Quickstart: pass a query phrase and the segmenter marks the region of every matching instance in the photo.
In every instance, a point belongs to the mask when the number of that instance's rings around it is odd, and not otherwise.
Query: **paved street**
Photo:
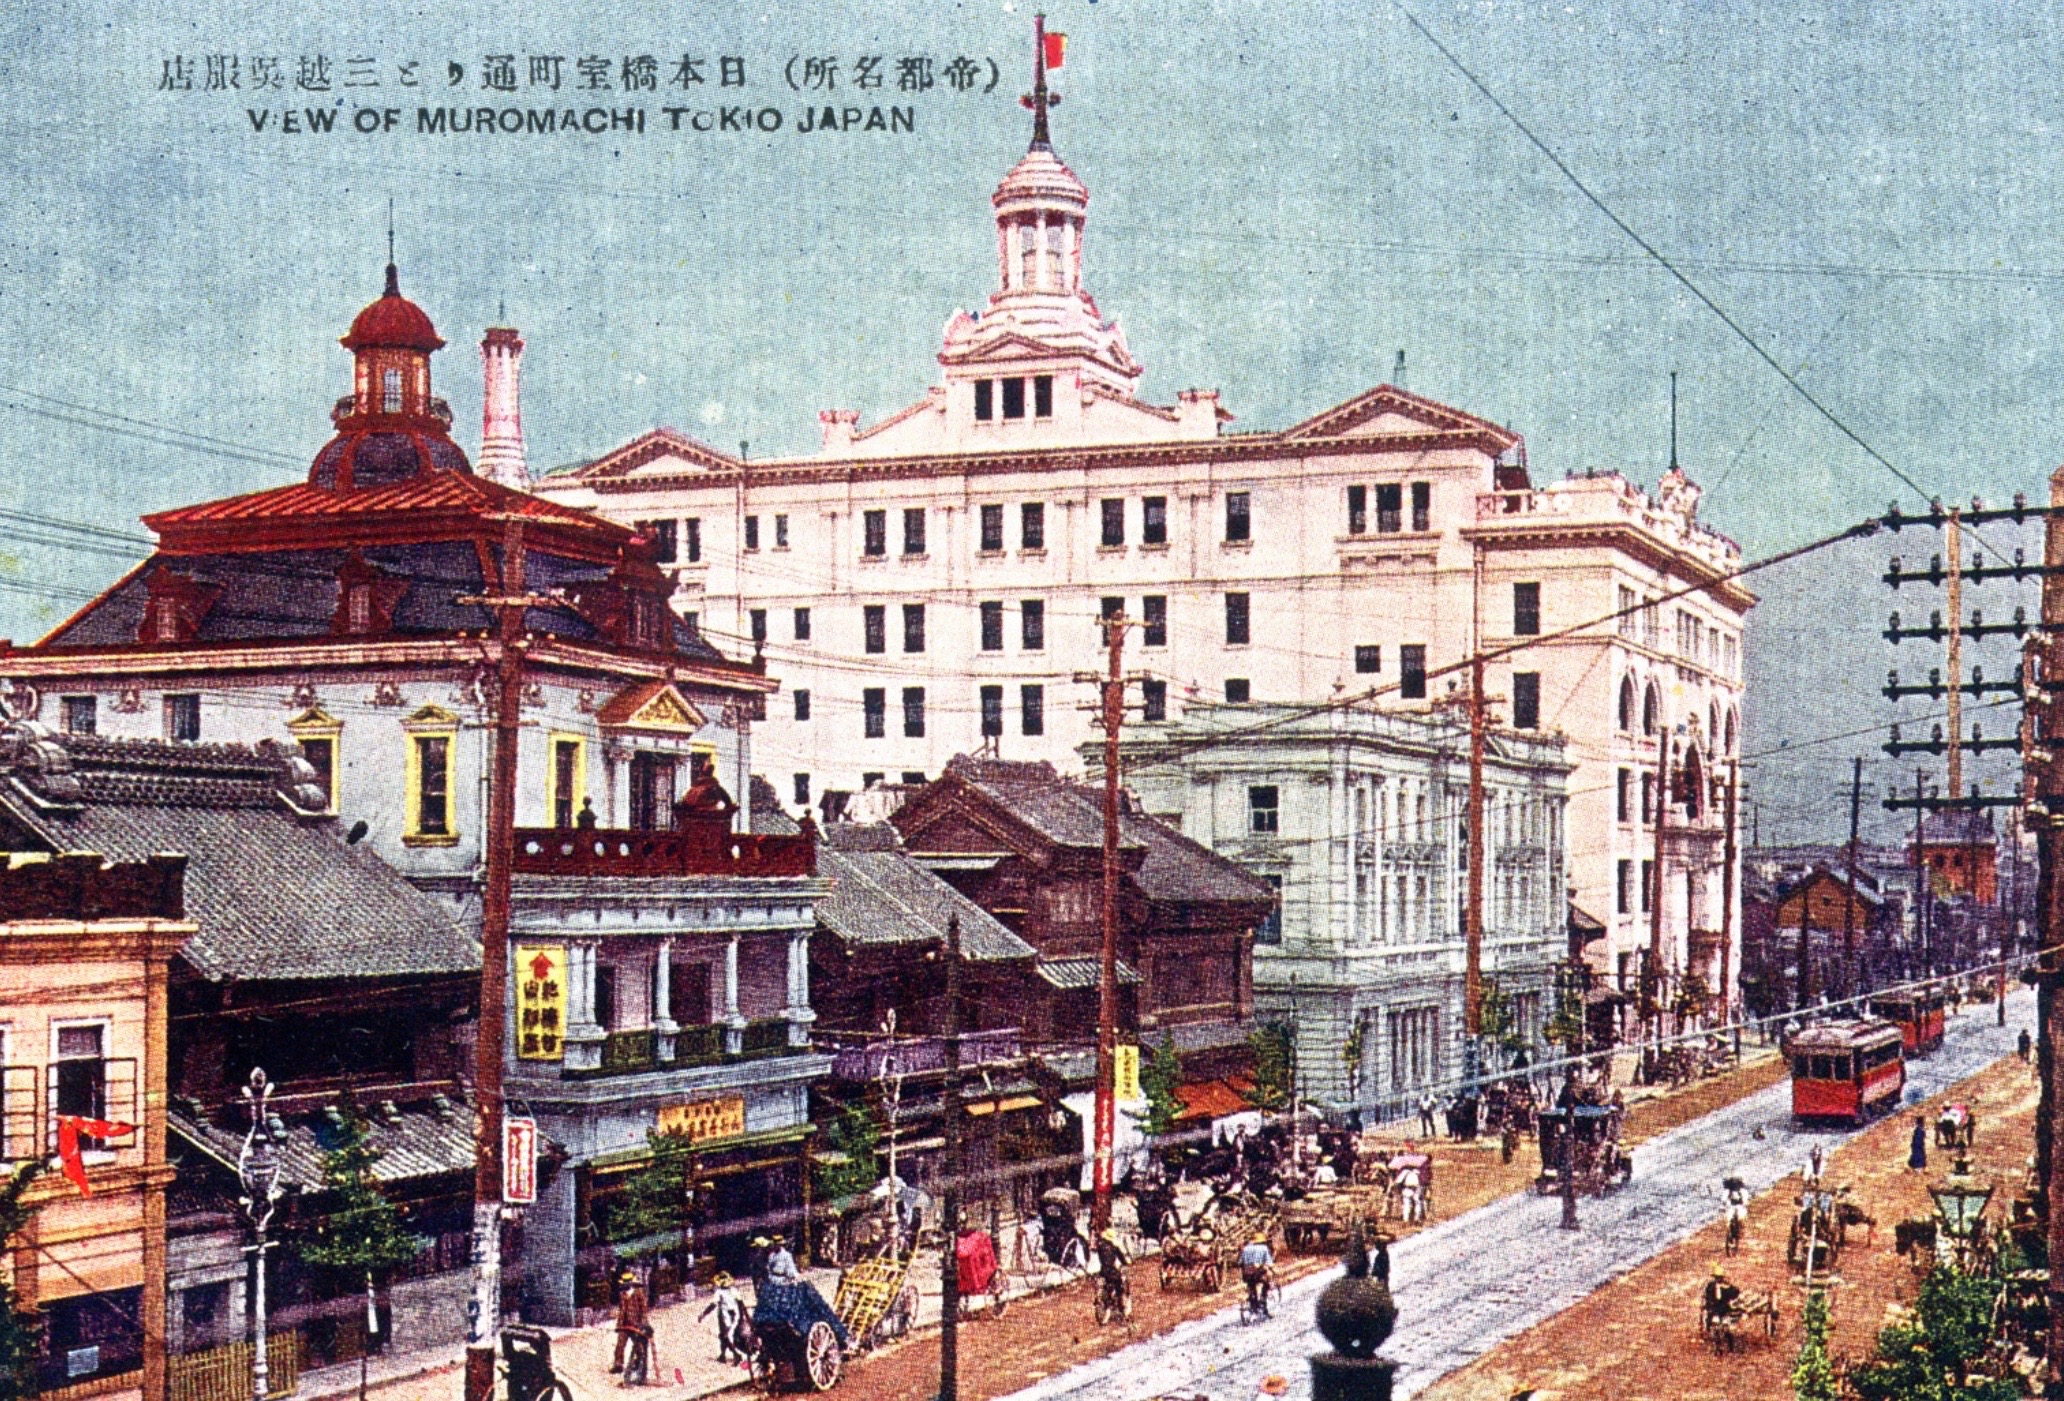
[[[1402,1309],[1398,1330],[1383,1353],[1401,1364],[1398,1396],[1411,1397],[1451,1370],[1556,1312],[1720,1215],[1719,1179],[1732,1172],[1760,1193],[1804,1162],[1811,1142],[1841,1142],[1851,1135],[1833,1132],[1797,1133],[1789,1123],[1789,1084],[1779,1084],[1638,1147],[1633,1184],[1611,1197],[1581,1203],[1583,1230],[1570,1235],[1559,1230],[1560,1200],[1532,1196],[1501,1201],[1435,1226],[1392,1247],[1393,1283]],[[1008,1401],[1132,1401],[1169,1394],[1201,1393],[1212,1401],[1249,1401],[1270,1373],[1287,1378],[1291,1397],[1309,1396],[1306,1356],[1326,1346],[1310,1324],[1315,1296],[1336,1273],[1331,1270],[1289,1286],[1276,1321],[1244,1328],[1230,1308],[1018,1392]],[[1979,1006],[1952,1020],[1944,1050],[1909,1067],[1908,1100],[1923,1099],[2012,1051],[2018,1030],[2033,1023],[2033,995],[2021,990],[2009,998],[2007,1027],[1996,1027],[1992,1006]]]

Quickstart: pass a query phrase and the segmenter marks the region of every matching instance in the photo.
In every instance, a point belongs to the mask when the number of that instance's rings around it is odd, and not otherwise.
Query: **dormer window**
[[[382,374],[382,411],[391,414],[401,412],[403,403],[402,374],[398,368],[386,368]]]
[[[372,586],[366,582],[350,585],[347,592],[347,630],[355,634],[362,634],[372,630],[373,614]]]
[[[151,637],[154,642],[175,642],[181,640],[182,634],[180,611],[177,601],[170,598],[160,598],[151,603]]]

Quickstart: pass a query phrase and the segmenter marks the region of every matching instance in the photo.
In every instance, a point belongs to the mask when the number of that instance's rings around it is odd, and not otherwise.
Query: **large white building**
[[[1075,768],[1095,692],[1075,677],[1104,663],[1099,615],[1113,609],[1140,624],[1126,639],[1126,667],[1144,672],[1132,718],[1148,726],[1179,721],[1185,704],[1317,701],[1380,689],[1383,706],[1418,710],[1442,699],[1471,648],[1544,637],[1489,669],[1503,724],[1565,732],[1571,759],[1569,864],[1576,902],[1607,924],[1607,942],[1589,951],[1600,971],[1637,980],[1637,954],[1659,933],[1665,971],[1699,964],[1714,983],[1727,882],[1707,783],[1663,843],[1664,928],[1651,929],[1643,878],[1658,844],[1638,796],[1667,734],[1708,780],[1737,738],[1746,589],[1721,580],[1740,561],[1736,546],[1696,521],[1697,489],[1673,469],[1654,498],[1615,474],[1535,486],[1516,432],[1386,383],[1281,430],[1233,431],[1217,390],[1182,390],[1170,405],[1140,398],[1141,365],[1087,288],[1086,187],[1050,148],[1041,122],[1030,149],[994,191],[997,286],[979,312],[956,311],[945,325],[937,382],[906,408],[864,428],[850,409],[823,410],[821,450],[811,455],[745,461],[665,427],[538,484],[545,495],[642,526],[677,580],[674,605],[724,645],[759,645],[784,689],[757,730],[758,763],[799,806],[827,789],[936,776],[954,753],[981,750]],[[1551,634],[1689,585],[1714,587],[1560,639]]]

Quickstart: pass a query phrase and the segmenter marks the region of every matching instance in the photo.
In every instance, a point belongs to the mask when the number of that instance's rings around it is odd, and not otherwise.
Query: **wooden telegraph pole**
[[[2064,843],[2064,772],[2054,748],[2064,734],[2057,684],[2064,675],[2064,650],[2053,631],[2064,627],[2064,467],[2050,477],[2050,513],[2046,522],[2040,618],[2043,625],[2040,688],[2028,697],[2040,722],[2030,756],[2035,799],[2026,807],[2037,836],[2037,969],[2040,1092],[2036,1138],[2038,1184],[2046,1228],[2047,1257],[2052,1264],[2047,1283],[2048,1329],[2045,1370],[2049,1396],[2064,1394],[2064,1267],[2064,1208],[2063,1154],[2059,1154],[2058,1017],[2064,1014],[2064,959],[2058,947],[2064,940],[2064,882],[2058,878]]]
[[[1485,794],[1484,771],[1488,723],[1484,663],[1480,651],[1472,658],[1469,706],[1470,747],[1469,752],[1468,827],[1469,856],[1465,955],[1464,1018],[1470,1074],[1474,1075],[1480,1065],[1481,1037],[1485,835]]]
[[[1648,986],[1657,1056],[1661,1053],[1663,1017],[1664,969],[1662,958],[1665,897],[1667,888],[1665,872],[1665,836],[1669,803],[1670,737],[1666,726],[1660,729],[1654,812],[1654,848],[1653,871],[1648,885],[1651,903],[1651,919]]]
[[[1734,1000],[1731,995],[1734,973],[1732,959],[1736,874],[1738,855],[1737,811],[1739,776],[1739,759],[1731,761],[1725,793],[1723,854],[1722,917],[1719,985],[1717,992],[1719,1024],[1724,1027],[1730,1023]],[[1739,1059],[1740,1026],[1735,1026],[1737,1063]]]
[[[946,948],[944,1038],[945,1078],[942,1108],[944,1137],[945,1175],[942,1196],[942,1224],[945,1240],[942,1268],[941,1336],[939,1401],[958,1401],[958,1317],[960,1309],[960,1285],[957,1250],[961,1228],[964,1163],[961,1118],[961,932],[957,914],[949,914]]]
[[[1123,640],[1128,621],[1121,615],[1104,618],[1108,668],[1101,682],[1101,721],[1104,733],[1103,850],[1097,1078],[1095,1090],[1092,1230],[1099,1233],[1110,1225],[1115,1125],[1115,1060],[1117,1017],[1117,954],[1119,911],[1119,856],[1120,798],[1119,747],[1124,708],[1124,679],[1121,671]]]
[[[1845,860],[1847,865],[1844,916],[1844,953],[1849,966],[1849,996],[1860,997],[1864,992],[1862,967],[1855,926],[1858,875],[1857,870],[1860,818],[1861,775],[1863,760],[1859,754],[1853,758],[1849,829]]]

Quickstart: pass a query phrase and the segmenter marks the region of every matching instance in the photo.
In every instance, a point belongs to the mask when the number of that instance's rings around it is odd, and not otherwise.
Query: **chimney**
[[[1218,435],[1220,423],[1232,417],[1221,407],[1219,391],[1212,389],[1186,389],[1178,392],[1177,410],[1179,427],[1187,437],[1214,437]]]
[[[1404,349],[1400,348],[1396,354],[1391,380],[1393,386],[1400,389],[1406,388],[1406,354]]]
[[[858,411],[847,409],[830,409],[820,411],[819,416],[823,436],[822,453],[828,455],[845,452],[851,448],[858,417]]]
[[[480,475],[499,484],[527,491],[532,483],[527,468],[520,412],[520,366],[523,342],[515,328],[490,327],[481,344],[484,386],[482,444],[476,468]]]

